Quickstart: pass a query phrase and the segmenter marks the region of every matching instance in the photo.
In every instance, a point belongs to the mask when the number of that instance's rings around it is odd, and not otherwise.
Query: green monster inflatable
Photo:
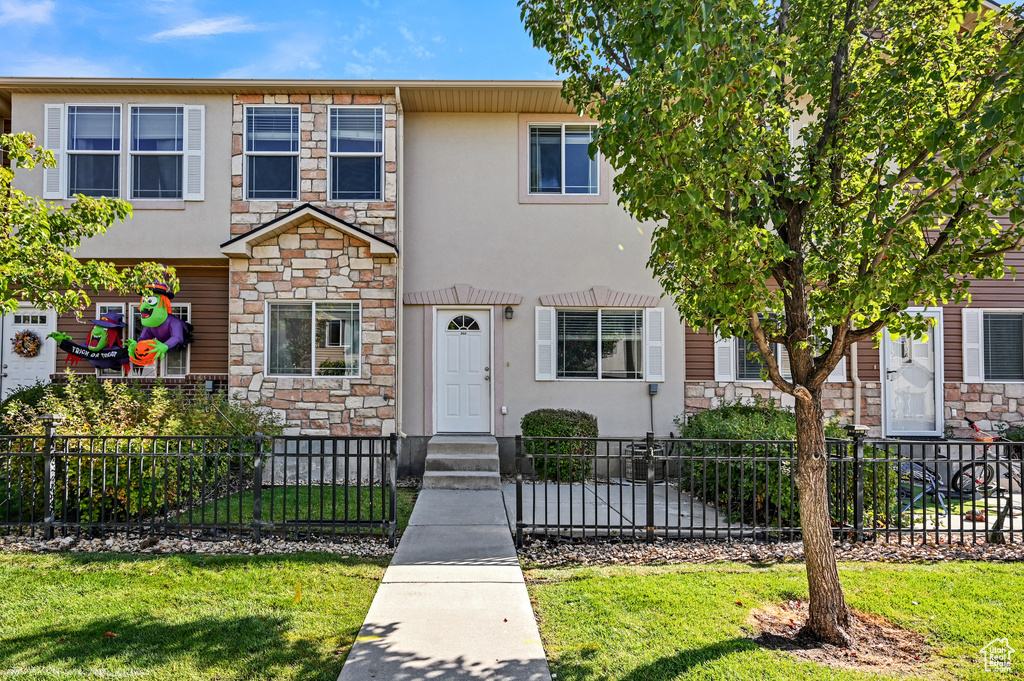
[[[172,314],[170,301],[174,296],[174,292],[164,283],[155,283],[148,288],[149,294],[142,297],[140,305],[140,314],[143,330],[138,341],[130,340],[128,344],[128,353],[132,363],[141,366],[147,366],[164,357],[169,350],[176,348],[183,348],[193,341],[190,326]]]

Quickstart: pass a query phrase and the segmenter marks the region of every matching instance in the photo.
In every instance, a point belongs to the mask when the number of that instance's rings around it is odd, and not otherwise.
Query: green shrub
[[[255,443],[238,439],[261,432],[268,436],[279,434],[282,426],[269,410],[229,403],[223,395],[193,396],[158,385],[149,389],[122,382],[104,381],[68,375],[66,384],[45,386],[25,401],[7,400],[0,418],[7,432],[34,438],[23,444],[42,452],[41,437],[44,431],[40,415],[51,413],[63,417],[57,426],[58,448],[76,454],[72,457],[56,457],[57,516],[67,522],[106,520],[124,521],[164,514],[181,503],[198,499],[197,495],[215,493],[214,481],[218,487],[234,487],[252,480],[252,458],[237,455],[255,450]],[[43,457],[0,456],[0,517],[9,512],[15,517],[39,519],[42,514]],[[133,454],[129,457],[90,456],[91,452]],[[73,436],[90,436],[97,439],[77,439]],[[191,453],[217,456],[186,456]],[[190,440],[197,436],[211,439]],[[173,456],[153,455],[168,452]]]
[[[582,481],[590,476],[592,469],[592,459],[596,451],[596,442],[551,442],[527,443],[526,454],[532,455],[535,471],[540,477],[565,482]],[[521,430],[524,437],[595,438],[599,435],[596,417],[586,412],[566,409],[539,409],[528,413],[521,419]]]
[[[47,383],[39,381],[34,384],[29,386],[23,387],[9,394],[0,404],[0,414],[6,414],[10,405],[17,405],[13,408],[35,407],[43,400],[46,394],[46,389],[51,386]],[[0,435],[9,435],[14,433],[9,430],[5,421],[0,420]]]
[[[799,524],[800,517],[796,486],[791,478],[796,466],[796,415],[768,398],[755,397],[751,403],[731,402],[690,416],[689,421],[675,420],[682,439],[722,441],[684,446],[676,450],[684,457],[692,457],[690,461],[682,460],[679,465],[679,479],[685,490],[726,514],[730,521],[765,526]],[[888,465],[870,463],[863,466],[865,527],[885,524],[886,513],[896,516],[898,477]],[[855,481],[853,465],[831,466],[829,477],[830,510],[834,524],[842,522],[852,523]],[[839,423],[833,420],[825,424],[825,437],[841,439],[847,435]],[[865,459],[875,458],[876,451],[866,447]],[[769,444],[764,441],[776,441],[784,444]],[[734,457],[724,461],[715,457]]]

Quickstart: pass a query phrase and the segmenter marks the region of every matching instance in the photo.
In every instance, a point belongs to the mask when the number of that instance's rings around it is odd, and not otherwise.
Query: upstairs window
[[[248,107],[246,111],[245,139],[247,196],[248,200],[297,200],[299,196],[299,107]]]
[[[384,112],[382,108],[365,108],[339,107],[330,109],[329,153],[330,157],[330,200],[335,201],[381,201],[383,196],[384,147]]]
[[[183,195],[184,123],[184,107],[131,107],[131,199],[181,199]]]
[[[538,124],[529,126],[529,194],[577,194],[598,195],[598,164],[596,158],[590,158],[588,154],[590,144],[594,137],[595,126],[574,124]]]
[[[67,106],[68,195],[80,194],[92,197],[119,197],[120,177],[120,149],[121,111],[119,106]]]

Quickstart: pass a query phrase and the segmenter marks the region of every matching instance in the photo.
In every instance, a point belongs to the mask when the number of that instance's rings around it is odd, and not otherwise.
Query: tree
[[[518,0],[526,28],[565,79],[562,95],[600,122],[592,152],[599,150],[619,172],[613,181],[622,206],[637,219],[655,222],[649,265],[688,324],[756,342],[768,377],[778,389],[796,397],[798,463],[796,468],[810,597],[809,633],[826,642],[849,644],[849,614],[840,585],[828,515],[822,385],[853,343],[876,338],[882,329],[921,337],[929,323],[906,309],[968,300],[974,279],[1005,276],[1004,254],[1024,245],[1024,167],[1021,144],[1024,139],[1024,22],[1019,9],[985,10],[970,0]],[[771,345],[784,346],[791,360],[791,378],[782,376]]]
[[[9,158],[11,167],[0,167],[0,314],[17,311],[19,300],[61,312],[82,309],[91,304],[87,289],[128,294],[140,292],[153,280],[166,281],[177,291],[177,282],[173,270],[155,263],[142,263],[134,267],[119,270],[111,263],[77,259],[72,255],[84,239],[102,234],[117,220],[123,221],[131,215],[131,205],[122,200],[79,196],[69,207],[45,202],[13,188],[15,170],[30,170],[39,165],[49,168],[56,167],[52,152],[36,148],[32,134],[20,133],[0,136],[0,146]]]

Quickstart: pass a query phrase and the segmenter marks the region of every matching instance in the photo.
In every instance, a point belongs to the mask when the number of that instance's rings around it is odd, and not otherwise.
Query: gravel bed
[[[527,568],[645,564],[698,564],[729,561],[760,565],[803,561],[803,547],[801,542],[788,542],[772,544],[738,544],[660,541],[652,545],[639,542],[574,542],[542,539],[529,542],[519,551],[520,563]],[[911,543],[907,538],[902,542],[892,539],[860,543],[836,543],[836,552],[838,560],[862,562],[936,562],[962,560],[1003,562],[1024,561],[1024,544],[1018,539],[1017,543],[1006,545],[959,543]]]
[[[329,541],[325,540],[291,541],[268,538],[257,544],[247,537],[234,536],[220,540],[205,540],[200,537],[154,537],[132,538],[121,536],[102,539],[82,539],[70,536],[46,540],[24,537],[0,536],[0,551],[25,552],[103,552],[137,554],[177,554],[181,553],[215,555],[257,555],[288,554],[300,552],[320,552],[369,558],[390,557],[395,550],[388,547],[386,539],[375,537],[355,537]]]

